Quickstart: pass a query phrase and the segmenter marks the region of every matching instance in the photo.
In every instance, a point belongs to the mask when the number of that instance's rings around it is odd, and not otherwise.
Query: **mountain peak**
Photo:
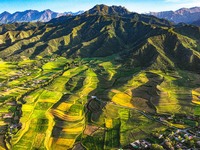
[[[200,19],[200,7],[194,7],[190,8],[182,8],[175,11],[169,11],[155,12],[151,12],[148,14],[153,15],[159,18],[163,18],[176,23],[180,23],[182,22],[187,23],[191,23],[196,21]]]
[[[109,6],[102,4],[98,5],[95,6],[91,9],[85,12],[87,14],[91,14],[98,15],[96,14],[100,15],[98,14],[105,15],[117,15],[121,16],[122,15],[131,13],[124,7],[120,6],[116,6],[112,5],[114,6]]]
[[[47,10],[44,10],[44,12],[53,12],[53,11],[49,9],[45,9]]]
[[[200,13],[200,7],[194,7],[190,8],[182,8],[174,12],[181,15],[185,15],[190,14]]]
[[[1,15],[10,15],[10,13],[6,11],[5,11],[0,14]]]
[[[20,13],[38,13],[40,11],[30,9],[28,10],[26,10],[22,12],[17,12]]]
[[[7,11],[3,11],[5,12],[2,12],[2,14],[7,14],[7,13],[11,14]]]
[[[179,13],[184,12],[188,12],[193,13],[200,12],[200,7],[194,7],[190,8],[182,8],[175,11],[175,12]]]

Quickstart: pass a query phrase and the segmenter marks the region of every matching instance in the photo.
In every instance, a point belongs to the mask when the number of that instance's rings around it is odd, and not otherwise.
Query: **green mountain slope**
[[[123,7],[98,5],[81,15],[56,18],[47,23],[21,23],[9,24],[0,26],[0,101],[0,127],[1,131],[0,138],[0,149],[60,149],[116,149],[129,147],[132,142],[139,139],[144,139],[154,144],[162,141],[151,135],[173,133],[178,129],[192,129],[197,126],[200,107],[200,83],[200,28],[183,24],[174,26],[168,21],[149,16],[129,12]],[[176,146],[178,141],[173,141],[172,146]],[[170,115],[173,119],[168,119]],[[197,137],[194,142],[198,141]]]
[[[180,28],[185,28],[183,27],[164,27],[153,24],[147,24],[142,21],[136,21],[132,18],[127,18],[118,16],[100,15],[79,15],[81,16],[72,17],[60,18],[52,21],[46,24],[22,24],[22,26],[13,25],[12,27],[6,26],[8,28],[12,28],[7,31],[1,32],[1,36],[0,57],[6,60],[19,60],[25,58],[29,58],[33,59],[37,57],[43,57],[55,55],[55,56],[76,57],[101,57],[110,56],[114,54],[120,57],[130,53],[140,61],[144,59],[149,59],[142,64],[140,63],[143,67],[151,64],[149,63],[156,61],[156,57],[167,63],[166,65],[170,67],[173,63],[178,66],[192,70],[198,70],[199,56],[199,44],[196,32],[188,33],[190,36],[186,33],[182,33],[181,30],[191,32]],[[197,29],[198,33],[200,28],[194,27],[185,27],[192,31]],[[148,53],[151,53],[152,57],[148,57]],[[139,52],[144,51],[144,54]]]

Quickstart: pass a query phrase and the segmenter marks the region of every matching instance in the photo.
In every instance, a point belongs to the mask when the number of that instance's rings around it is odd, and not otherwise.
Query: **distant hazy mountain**
[[[16,12],[12,14],[6,11],[0,14],[0,22],[1,24],[5,23],[22,22],[34,22],[38,21],[45,22],[49,21],[54,18],[56,18],[61,16],[70,15],[78,15],[82,13],[83,13],[83,11],[79,11],[74,13],[72,12],[68,12],[60,13],[54,12],[48,9],[40,12],[36,10],[28,10],[21,12]]]
[[[194,25],[200,26],[200,19],[192,23]]]
[[[185,23],[190,23],[190,24],[197,21],[198,20],[200,20],[200,7],[194,7],[192,8],[182,8],[176,11],[171,11],[155,12],[150,12],[149,14],[157,17],[166,19],[172,21],[176,23],[184,22]]]
[[[65,13],[63,14],[70,15],[74,16],[79,15],[85,12],[83,11],[73,12],[69,11],[71,12],[63,12]]]

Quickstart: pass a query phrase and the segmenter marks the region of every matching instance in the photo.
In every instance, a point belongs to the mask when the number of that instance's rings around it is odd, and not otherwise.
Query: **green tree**
[[[151,149],[154,150],[164,150],[163,146],[162,146],[158,144],[152,144]]]
[[[192,148],[195,144],[195,141],[194,140],[190,140],[189,144]]]

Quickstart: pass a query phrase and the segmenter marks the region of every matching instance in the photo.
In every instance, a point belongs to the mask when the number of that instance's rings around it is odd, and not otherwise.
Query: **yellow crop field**
[[[84,127],[85,126],[82,126],[78,127],[68,127],[63,129],[62,131],[67,133],[70,134],[78,134],[83,131]]]
[[[112,120],[113,119],[107,118],[105,120],[105,124],[106,128],[113,128],[113,124],[111,123],[113,123]]]
[[[60,146],[65,146],[65,149],[67,148],[71,148],[73,145],[75,141],[75,139],[66,139],[60,138],[56,140],[56,145]],[[64,148],[64,147],[63,147],[63,148]]]
[[[70,108],[73,104],[74,103],[68,103],[64,102],[60,104],[57,108],[58,110],[65,111],[69,110]]]
[[[57,110],[52,110],[52,114],[57,117],[63,120],[68,121],[79,121],[83,119],[83,116],[72,116],[64,113],[64,112]]]
[[[128,95],[124,93],[117,93],[119,94],[115,94],[112,99],[112,103],[113,102],[119,105],[128,107],[132,108],[135,107],[131,104],[131,100],[132,98]]]

